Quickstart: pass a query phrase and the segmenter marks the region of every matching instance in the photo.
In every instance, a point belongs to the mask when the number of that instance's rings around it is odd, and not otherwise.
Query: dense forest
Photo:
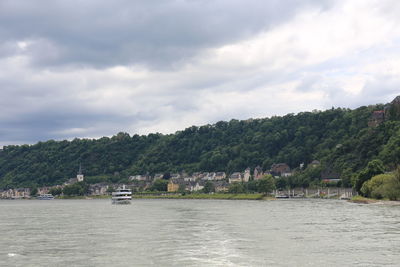
[[[196,171],[225,171],[229,173],[243,170],[248,167],[262,166],[264,170],[269,169],[273,163],[286,163],[293,169],[298,168],[301,163],[308,164],[313,160],[319,160],[322,164],[320,170],[338,173],[346,181],[350,180],[351,175],[362,170],[371,161],[377,159],[381,160],[386,170],[392,170],[400,163],[400,127],[398,106],[391,105],[387,112],[391,116],[372,128],[368,123],[374,111],[388,109],[382,104],[361,107],[353,110],[340,108],[334,108],[324,111],[304,112],[262,119],[220,121],[213,125],[193,126],[173,134],[165,135],[156,133],[143,136],[120,133],[110,138],[106,137],[98,139],[79,139],[59,141],[52,140],[31,145],[18,145],[5,146],[0,152],[0,188],[27,187],[59,184],[75,176],[81,162],[86,176],[108,175],[122,179],[134,174],[176,172],[185,171],[189,173]]]

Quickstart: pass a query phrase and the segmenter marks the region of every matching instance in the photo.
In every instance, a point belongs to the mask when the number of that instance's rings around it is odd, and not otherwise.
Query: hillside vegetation
[[[243,170],[248,167],[253,168],[260,164],[264,170],[270,168],[273,163],[285,162],[292,168],[297,168],[302,162],[306,165],[315,159],[322,162],[321,168],[341,174],[343,179],[349,183],[352,175],[366,167],[371,160],[380,159],[383,163],[386,170],[393,170],[400,162],[400,124],[393,110],[390,118],[376,127],[367,127],[373,111],[383,109],[384,105],[362,106],[354,110],[338,108],[324,111],[307,112],[263,119],[220,121],[213,125],[207,125],[199,127],[193,126],[170,135],[154,134],[143,136],[120,133],[110,138],[104,137],[96,140],[82,139],[40,142],[33,145],[5,146],[0,153],[0,188],[41,186],[61,183],[76,175],[80,162],[86,176],[109,175],[118,180],[134,174],[174,172],[183,171],[189,172],[200,171],[225,171],[229,173]]]

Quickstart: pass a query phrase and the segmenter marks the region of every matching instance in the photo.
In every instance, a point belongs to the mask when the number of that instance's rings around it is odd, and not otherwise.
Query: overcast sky
[[[193,125],[211,124],[221,120],[257,118],[335,107],[355,108],[362,105],[390,102],[400,91],[400,0],[171,0],[81,0],[29,0],[0,0],[0,145],[34,143],[51,139],[95,138],[123,132],[143,134],[154,132],[171,133]]]

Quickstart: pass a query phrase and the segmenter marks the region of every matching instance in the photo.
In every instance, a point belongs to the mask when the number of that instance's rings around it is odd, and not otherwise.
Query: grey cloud
[[[137,133],[149,130],[162,132],[178,130],[193,124],[197,125],[235,118],[263,117],[333,106],[350,107],[390,101],[400,85],[398,78],[374,76],[375,82],[367,83],[361,94],[343,98],[345,91],[335,84],[333,75],[342,75],[344,80],[350,68],[365,65],[359,54],[348,55],[310,66],[272,70],[258,66],[232,66],[226,68],[194,62],[192,67],[179,69],[180,65],[206,49],[238,41],[287,21],[301,9],[310,8],[329,8],[331,1],[296,0],[278,1],[235,0],[149,1],[58,1],[54,0],[8,1],[2,0],[0,4],[0,96],[0,145],[15,143],[33,143],[41,140],[107,136],[123,131]],[[143,64],[145,68],[137,67],[138,73],[130,72],[124,77],[126,71],[100,70],[106,66]],[[286,88],[279,86],[289,82],[300,82],[299,86],[287,95],[279,98],[278,91]],[[322,92],[327,101],[295,99],[296,95],[304,98],[315,93]],[[26,55],[31,61],[31,65],[7,60],[14,55]],[[25,50],[17,46],[17,41],[30,41]],[[365,53],[366,61],[377,59]],[[397,56],[398,50],[396,45],[391,53]],[[153,71],[147,68],[161,68],[163,72]],[[389,52],[383,46],[384,53]]]
[[[35,64],[45,66],[70,64],[87,66],[104,67],[115,65],[142,64],[153,67],[172,67],[190,58],[201,50],[242,39],[286,20],[295,14],[299,9],[309,7],[328,8],[331,0],[320,1],[312,0],[302,1],[298,0],[274,1],[251,0],[247,1],[233,0],[150,1],[144,0],[128,1],[124,0],[110,1],[72,1],[38,0],[28,1],[8,0],[0,2],[0,41],[5,42],[27,40],[34,40],[33,45],[24,52],[30,56]]]
[[[39,141],[45,141],[51,139],[61,140],[66,139],[72,139],[77,136],[84,137],[109,136],[115,134],[120,131],[127,131],[126,125],[134,125],[138,123],[142,120],[149,120],[144,116],[137,114],[134,116],[127,116],[93,110],[82,109],[75,107],[68,110],[62,107],[58,110],[53,108],[46,108],[33,112],[28,112],[20,116],[14,117],[11,119],[1,119],[0,141],[2,145],[9,144],[6,140],[22,140],[23,143],[35,143]],[[76,132],[72,130],[77,128],[81,128]]]

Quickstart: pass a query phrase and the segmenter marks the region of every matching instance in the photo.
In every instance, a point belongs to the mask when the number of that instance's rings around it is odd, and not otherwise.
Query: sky
[[[355,108],[364,105],[389,102],[400,93],[400,0],[150,0],[70,0],[0,0],[0,147],[13,144],[33,144],[39,141],[111,136],[119,132],[126,132],[130,134],[171,133],[195,125],[213,124],[221,120],[260,118],[336,107]]]

